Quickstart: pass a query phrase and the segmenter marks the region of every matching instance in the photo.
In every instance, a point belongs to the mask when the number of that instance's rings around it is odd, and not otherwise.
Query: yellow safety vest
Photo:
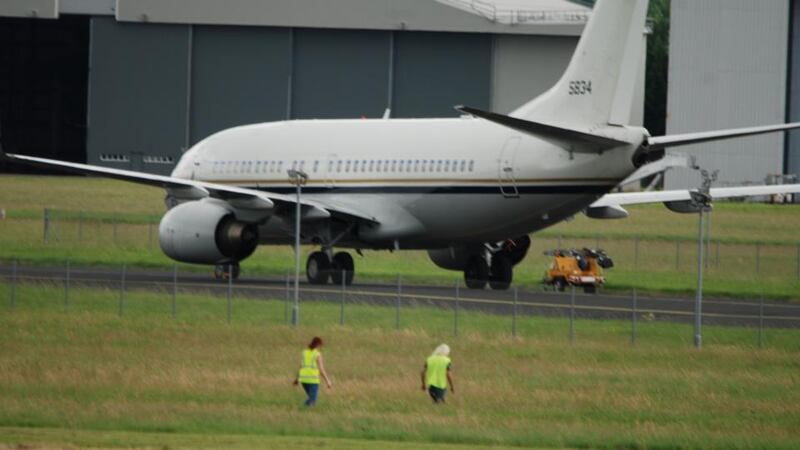
[[[299,372],[298,379],[300,383],[309,384],[320,384],[320,372],[317,363],[317,359],[320,353],[317,349],[304,349],[302,353],[301,367]]]
[[[449,357],[441,355],[432,355],[426,359],[426,382],[428,386],[433,386],[441,389],[445,389],[448,387],[447,378],[447,373],[449,366],[450,368],[451,361]]]

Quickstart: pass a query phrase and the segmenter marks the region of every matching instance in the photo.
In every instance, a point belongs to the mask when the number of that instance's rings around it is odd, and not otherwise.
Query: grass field
[[[173,262],[162,254],[157,244],[157,220],[163,212],[163,192],[157,189],[109,180],[65,177],[0,176],[0,207],[7,210],[8,219],[0,222],[0,259],[19,259],[26,263],[61,265],[67,260],[77,265],[132,265],[148,267],[171,267]],[[643,291],[686,294],[694,290],[696,279],[696,217],[671,213],[659,204],[631,208],[631,218],[620,221],[596,221],[580,216],[533,236],[533,247],[528,257],[515,271],[515,283],[528,287],[538,285],[549,259],[541,252],[558,247],[604,247],[615,259],[617,267],[607,273],[608,289],[625,290],[636,288]],[[800,207],[737,203],[719,203],[711,219],[713,241],[709,248],[710,260],[705,283],[707,295],[756,298],[761,295],[776,299],[800,300],[800,243],[796,231],[800,216]],[[385,252],[366,252],[364,259],[356,258],[358,279],[394,280],[399,273],[409,282],[454,283],[462,275],[440,269],[431,263],[424,252],[406,251],[392,254]],[[246,274],[282,275],[293,266],[293,254],[289,247],[263,247],[242,264]],[[42,209],[54,207],[50,241],[43,243]],[[209,270],[196,266],[183,266],[181,270]],[[86,219],[79,225],[80,211]]]
[[[136,291],[127,293],[122,317],[116,291],[75,289],[65,310],[60,289],[20,284],[14,310],[3,302],[0,316],[0,445],[133,447],[332,448],[452,448],[492,445],[544,448],[680,449],[684,448],[787,449],[800,447],[800,378],[800,331],[768,330],[765,350],[756,350],[753,329],[706,327],[704,351],[692,350],[689,326],[655,322],[641,322],[638,345],[630,346],[628,323],[609,321],[578,321],[576,345],[568,344],[565,320],[528,317],[519,319],[517,339],[508,335],[508,317],[464,312],[460,336],[453,338],[450,311],[425,308],[403,310],[402,330],[391,332],[395,319],[390,309],[360,305],[348,307],[347,326],[338,326],[338,306],[321,303],[304,303],[300,329],[283,326],[283,303],[276,301],[234,301],[232,323],[226,324],[226,302],[208,296],[179,296],[176,319],[171,318],[168,296]],[[326,338],[324,353],[335,387],[322,393],[320,405],[311,411],[301,408],[302,394],[290,385],[299,350],[314,333]],[[418,375],[423,358],[442,340],[452,346],[457,390],[445,407],[434,407],[419,389]],[[8,299],[8,286],[0,285],[0,299]]]

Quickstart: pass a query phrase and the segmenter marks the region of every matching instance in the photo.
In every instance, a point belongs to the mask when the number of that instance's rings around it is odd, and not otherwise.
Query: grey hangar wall
[[[459,114],[451,108],[458,103],[507,113],[550,87],[564,70],[579,37],[575,36],[500,35],[488,33],[410,31],[135,23],[119,22],[112,17],[94,16],[90,22],[90,61],[87,128],[87,163],[168,174],[183,151],[216,131],[242,124],[289,119],[381,117],[388,107],[392,117],[453,117]]]

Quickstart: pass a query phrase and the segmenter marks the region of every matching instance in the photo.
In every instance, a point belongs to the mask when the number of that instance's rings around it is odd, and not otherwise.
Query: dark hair
[[[311,341],[308,347],[310,349],[314,349],[318,348],[323,345],[323,341],[322,338],[318,337],[314,337]]]

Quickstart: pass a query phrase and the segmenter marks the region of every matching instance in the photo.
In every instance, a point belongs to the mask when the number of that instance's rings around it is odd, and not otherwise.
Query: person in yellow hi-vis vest
[[[440,344],[427,359],[421,374],[422,386],[422,390],[428,392],[434,403],[444,403],[446,394],[449,386],[450,392],[455,393],[452,372],[452,365],[449,357],[450,349],[447,344]]]
[[[328,388],[332,388],[332,384],[325,370],[322,356],[320,352],[323,342],[320,337],[314,337],[308,347],[302,351],[301,364],[297,377],[294,381],[294,385],[300,384],[303,388],[307,396],[304,406],[315,406],[319,390],[320,380],[321,375]]]

